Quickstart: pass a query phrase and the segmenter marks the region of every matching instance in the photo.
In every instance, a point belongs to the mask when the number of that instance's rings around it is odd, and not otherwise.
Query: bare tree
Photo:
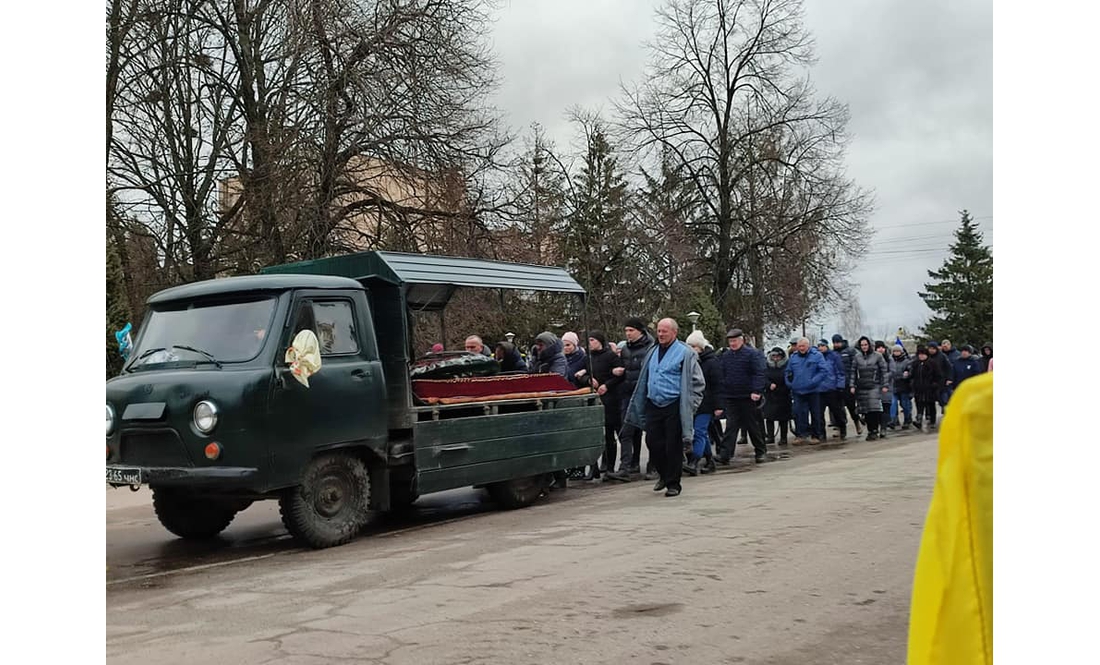
[[[240,111],[225,82],[234,63],[229,48],[201,13],[202,6],[180,0],[138,0],[126,5],[127,16],[118,20],[129,25],[119,50],[128,53],[126,61],[114,60],[117,70],[109,110],[112,130],[108,165],[109,191],[145,228],[135,230],[155,240],[165,270],[173,280],[212,278],[218,270],[213,253],[219,234],[232,213],[216,214],[219,181],[230,173],[233,165],[227,156]]]
[[[834,238],[859,239],[868,201],[844,180],[813,175],[828,163],[827,156],[842,153],[847,110],[833,99],[814,101],[812,87],[794,72],[812,61],[812,41],[802,28],[802,0],[669,0],[658,13],[658,36],[649,46],[652,58],[643,82],[624,90],[624,100],[618,106],[624,128],[642,154],[669,154],[695,188],[705,212],[694,226],[712,275],[712,296],[719,311],[731,318],[745,318],[743,294],[759,302],[764,295],[761,284],[769,278],[765,259],[774,248],[795,251],[799,245],[825,260],[833,253],[799,239],[804,231],[828,227]],[[764,315],[758,305],[748,318],[754,333],[762,332]],[[767,206],[759,204],[757,187],[767,181],[773,199]],[[837,244],[831,250],[858,251],[859,246]],[[759,150],[768,140],[787,149]],[[829,267],[835,272],[843,269],[843,262],[834,259]],[[822,201],[833,200],[830,211],[821,209]]]

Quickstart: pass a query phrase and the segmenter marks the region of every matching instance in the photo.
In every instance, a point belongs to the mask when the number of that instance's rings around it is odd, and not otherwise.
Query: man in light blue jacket
[[[685,344],[677,339],[678,323],[669,317],[657,322],[657,343],[646,356],[625,417],[626,423],[644,429],[651,458],[660,476],[653,491],[665,490],[665,496],[674,497],[680,494],[683,456],[683,451],[692,445],[694,434],[694,416],[705,392],[705,378],[695,353]]]
[[[793,445],[820,444],[822,440],[812,434],[810,422],[810,414],[821,414],[820,393],[832,374],[831,368],[817,349],[811,347],[808,339],[803,337],[798,340],[796,350],[790,357],[785,378],[793,398],[793,413],[795,421],[795,438]]]

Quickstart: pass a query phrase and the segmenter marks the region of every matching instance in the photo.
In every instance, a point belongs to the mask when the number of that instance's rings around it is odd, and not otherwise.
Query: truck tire
[[[344,544],[354,538],[367,523],[371,515],[369,507],[371,486],[367,467],[361,459],[349,453],[331,453],[314,458],[306,468],[299,486],[287,490],[280,496],[279,503],[282,520],[289,533],[296,539],[317,549]]]
[[[153,488],[153,504],[155,513],[159,521],[167,530],[183,539],[199,541],[212,539],[222,532],[232,522],[238,510],[226,503],[206,498],[193,497],[185,493],[164,488]]]
[[[527,506],[534,502],[544,493],[546,487],[545,476],[537,475],[493,483],[486,486],[490,496],[495,502],[508,509],[515,509]]]

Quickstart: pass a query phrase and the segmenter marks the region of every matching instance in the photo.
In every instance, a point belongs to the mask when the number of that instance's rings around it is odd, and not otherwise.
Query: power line
[[[917,226],[924,226],[955,223],[953,224],[958,224],[960,219],[945,220],[921,222],[915,222],[881,226],[875,226],[874,230],[894,228],[905,228]],[[993,219],[992,215],[971,217],[972,221]]]

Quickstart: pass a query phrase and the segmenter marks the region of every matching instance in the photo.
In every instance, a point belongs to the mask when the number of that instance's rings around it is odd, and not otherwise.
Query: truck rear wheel
[[[217,536],[232,522],[238,510],[229,504],[212,499],[190,496],[186,493],[165,488],[153,488],[153,504],[155,513],[158,519],[167,530],[185,540],[208,540]]]
[[[524,507],[534,502],[544,493],[547,484],[544,475],[532,476],[493,483],[486,486],[491,498],[497,503],[508,509],[514,509]]]
[[[279,504],[283,523],[293,537],[315,548],[324,548],[343,544],[351,540],[367,523],[371,514],[369,507],[371,487],[368,470],[362,460],[348,453],[333,453],[314,458],[306,468],[299,486],[285,491],[280,497]]]

